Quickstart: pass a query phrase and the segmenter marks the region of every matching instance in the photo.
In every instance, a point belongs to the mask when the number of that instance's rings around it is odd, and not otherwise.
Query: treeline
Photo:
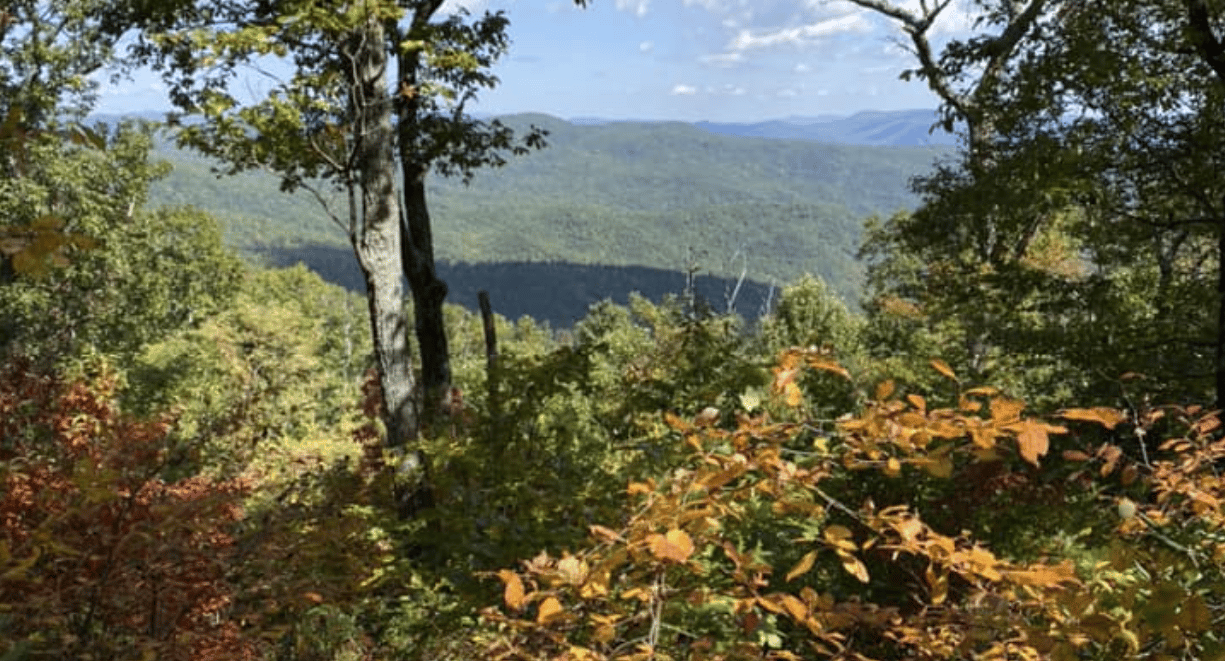
[[[510,319],[527,317],[556,329],[568,329],[585,316],[592,305],[608,299],[622,305],[627,304],[631,294],[637,294],[657,303],[669,296],[690,296],[705,309],[724,312],[735,311],[750,321],[766,314],[779,287],[747,279],[717,277],[706,274],[632,266],[587,265],[558,262],[513,262],[455,263],[444,261],[439,263],[439,276],[448,284],[448,300],[473,311],[477,309],[478,292],[483,290],[489,293],[497,311]],[[309,245],[296,248],[268,248],[254,254],[263,262],[273,266],[290,266],[300,263],[317,273],[325,280],[357,293],[364,293],[365,284],[350,249],[326,245]]]

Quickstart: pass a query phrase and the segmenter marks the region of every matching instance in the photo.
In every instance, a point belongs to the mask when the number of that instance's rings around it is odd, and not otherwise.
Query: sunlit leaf
[[[506,569],[499,571],[498,576],[504,583],[504,600],[507,606],[515,610],[521,610],[525,604],[525,588],[519,576],[514,572]]]
[[[866,568],[858,558],[848,553],[839,552],[839,555],[843,568],[849,573],[863,583],[869,583],[869,576]]]
[[[785,580],[789,582],[802,575],[810,571],[814,564],[817,554],[816,550],[806,553],[800,560],[786,575]]]
[[[1108,429],[1114,429],[1118,424],[1127,420],[1127,414],[1112,408],[1106,407],[1094,407],[1092,408],[1075,408],[1062,410],[1058,415],[1063,418],[1070,420],[1093,422],[1100,424]]]
[[[794,596],[789,594],[782,594],[781,599],[782,605],[789,615],[798,622],[804,622],[808,616],[808,608],[801,600]]]
[[[940,359],[934,358],[930,360],[930,365],[939,373],[949,379],[955,381],[959,381],[954,372],[947,363]]]
[[[536,620],[537,624],[547,625],[561,618],[564,614],[564,610],[558,599],[551,596],[544,599],[539,605]]]
[[[1045,455],[1049,449],[1049,439],[1046,425],[1032,421],[1026,421],[1017,435],[1018,445],[1022,458],[1035,466],[1039,466],[1039,458]]]
[[[683,563],[691,556],[694,551],[693,541],[687,533],[675,528],[664,535],[655,534],[648,538],[648,545],[653,555],[661,560]]]
[[[929,564],[925,573],[925,578],[929,587],[931,604],[935,605],[939,605],[943,603],[947,597],[948,591],[948,574],[944,571],[937,572],[934,565]]]

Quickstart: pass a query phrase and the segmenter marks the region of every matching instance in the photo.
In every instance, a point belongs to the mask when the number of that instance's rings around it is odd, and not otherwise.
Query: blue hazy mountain
[[[928,109],[898,111],[865,111],[843,117],[820,116],[814,117],[799,117],[751,123],[698,122],[693,125],[712,133],[750,137],[812,141],[829,143],[880,146],[951,146],[957,144],[957,137],[938,128],[933,128],[937,120],[936,111]]]

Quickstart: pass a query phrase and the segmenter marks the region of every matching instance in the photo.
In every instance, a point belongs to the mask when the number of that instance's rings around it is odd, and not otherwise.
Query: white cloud
[[[849,32],[865,32],[869,30],[869,23],[861,14],[856,13],[833,18],[802,26],[762,30],[741,30],[732,40],[728,47],[731,51],[743,51],[767,48],[783,45],[800,45],[822,37]]]
[[[618,10],[625,11],[630,11],[639,18],[643,17],[648,13],[650,5],[650,0],[616,0],[615,5]]]
[[[702,63],[724,68],[732,67],[744,61],[743,53],[735,52],[730,53],[711,54],[703,56],[699,59]]]
[[[794,66],[794,72],[798,74],[810,73],[812,69],[811,66],[802,62],[798,63]]]
[[[682,96],[688,96],[697,94],[698,90],[697,88],[690,85],[682,84],[677,84],[672,89],[670,93],[673,95]]]
[[[650,41],[644,41],[639,44],[639,51],[645,53],[650,53],[654,48],[654,43]]]
[[[489,4],[489,0],[446,0],[438,13],[443,16],[456,13],[462,8],[476,14],[486,9]]]

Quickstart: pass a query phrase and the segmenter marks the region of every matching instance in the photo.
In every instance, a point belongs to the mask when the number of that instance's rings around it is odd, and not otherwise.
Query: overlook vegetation
[[[947,123],[963,133],[964,145],[914,182],[915,209],[868,220],[863,310],[851,310],[821,277],[786,274],[765,315],[733,314],[682,284],[674,295],[598,302],[565,329],[437,303],[427,209],[453,182],[424,178],[423,166],[488,183],[483,196],[439,202],[521,220],[515,202],[559,213],[570,190],[550,191],[534,139],[542,124],[597,208],[686,210],[694,190],[714,195],[740,175],[759,184],[741,203],[803,211],[824,183],[784,172],[856,172],[866,157],[786,142],[731,141],[671,125],[570,129],[539,116],[532,127],[472,120],[446,104],[483,85],[509,28],[500,15],[439,17],[435,2],[280,3],[9,3],[0,24],[0,659],[353,660],[397,659],[791,661],[1225,660],[1225,430],[1219,416],[1225,392],[1225,149],[1225,6],[1198,0],[976,1],[979,33],[935,49],[926,39],[948,3],[848,0],[904,24],[915,48],[918,76],[941,97]],[[272,268],[241,260],[211,214],[150,193],[186,189],[155,159],[149,126],[89,127],[89,72],[154,61],[175,84],[173,101],[204,116],[176,136],[234,171],[270,168],[287,189],[329,180],[351,195],[346,232],[367,288],[351,292],[302,267]],[[302,70],[284,90],[246,107],[206,84],[256,54],[292,49]],[[621,188],[565,145],[596,140],[607,172],[628,172],[635,157],[614,136],[647,131],[667,150],[643,177],[655,197]],[[719,152],[688,188],[670,157],[698,141]],[[578,218],[539,241],[564,260],[588,233]],[[219,192],[265,185],[238,173],[213,182]],[[387,99],[389,66],[415,93]],[[754,245],[763,262],[791,245]],[[594,270],[613,245],[588,247]],[[420,321],[437,311],[438,338]]]

